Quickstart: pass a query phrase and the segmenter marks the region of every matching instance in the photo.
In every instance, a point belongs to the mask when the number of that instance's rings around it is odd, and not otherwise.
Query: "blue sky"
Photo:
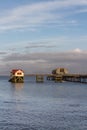
[[[0,1],[0,55],[0,61],[1,71],[0,69],[1,74],[5,74],[9,73],[10,70],[16,67],[16,68],[20,68],[24,69],[25,73],[27,72],[30,73],[45,72],[43,73],[49,72],[53,69],[57,67],[68,67],[72,72],[76,72],[76,70],[79,72],[85,72],[86,70],[86,65],[87,57],[86,59],[87,47],[87,0],[13,0],[2,0],[4,1]],[[44,56],[46,55],[47,57]]]

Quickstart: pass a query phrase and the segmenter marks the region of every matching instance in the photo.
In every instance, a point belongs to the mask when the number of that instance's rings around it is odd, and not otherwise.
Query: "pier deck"
[[[87,83],[87,74],[65,74],[59,75],[61,74],[57,75],[59,74],[41,74],[37,73],[39,74],[25,74],[25,76],[37,76],[35,77],[39,76],[40,77],[41,75],[41,78],[45,76],[47,77],[47,80],[55,80],[60,82],[61,81],[75,82],[86,83]],[[39,79],[40,79],[40,78],[39,77]]]

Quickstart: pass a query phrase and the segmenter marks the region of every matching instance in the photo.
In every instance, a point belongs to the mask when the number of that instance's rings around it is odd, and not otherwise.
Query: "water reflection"
[[[24,97],[24,93],[23,89],[24,87],[24,83],[10,83],[10,91],[11,89],[10,93],[11,91],[10,96],[10,105],[12,105],[16,112],[17,111],[22,111],[24,104],[25,100]]]
[[[23,90],[24,84],[22,83],[11,83],[11,86],[17,91],[21,90],[22,88]]]
[[[38,84],[34,82],[29,81],[22,83],[11,83],[7,82],[7,78],[6,81],[0,80],[0,130],[26,130],[54,130],[78,130],[76,129],[82,130],[86,130],[87,128],[87,86],[86,84],[72,83],[66,82],[61,84],[61,83],[46,82]]]

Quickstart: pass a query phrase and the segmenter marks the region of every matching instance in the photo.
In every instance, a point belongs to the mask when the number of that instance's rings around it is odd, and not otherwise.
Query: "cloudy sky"
[[[68,69],[70,73],[87,73],[87,0],[1,0],[0,3],[0,74],[9,74],[9,72],[13,69],[23,69],[25,73],[51,73],[52,70],[58,67],[64,67]]]

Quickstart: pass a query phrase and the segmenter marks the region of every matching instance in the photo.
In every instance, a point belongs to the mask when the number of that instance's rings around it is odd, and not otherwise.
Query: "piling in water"
[[[42,75],[36,75],[36,82],[44,82],[44,76]]]
[[[56,75],[55,78],[55,82],[62,82],[63,80],[63,76],[61,75]]]
[[[12,77],[9,81],[9,82],[16,83],[23,83],[24,81],[24,77],[20,77],[19,75],[19,77],[16,76]]]

